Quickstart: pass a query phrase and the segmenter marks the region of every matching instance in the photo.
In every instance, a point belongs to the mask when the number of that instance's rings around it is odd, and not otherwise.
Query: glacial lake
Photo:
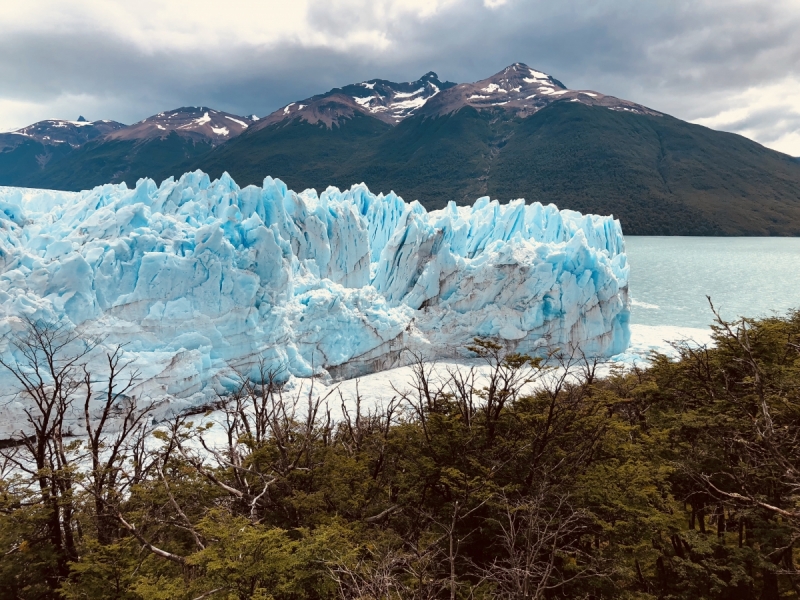
[[[629,286],[632,308],[631,324],[638,325],[706,328],[714,320],[705,295],[710,296],[724,318],[731,319],[741,316],[754,317],[784,314],[791,308],[800,308],[800,238],[659,237],[625,236],[627,254],[631,268]]]

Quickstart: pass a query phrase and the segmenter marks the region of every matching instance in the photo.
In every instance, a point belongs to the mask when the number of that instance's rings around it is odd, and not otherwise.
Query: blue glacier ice
[[[417,202],[407,203],[393,193],[375,196],[362,183],[344,191],[331,187],[318,195],[313,189],[295,194],[282,181],[267,177],[262,185],[240,189],[227,174],[214,181],[198,170],[157,186],[151,179],[140,180],[134,189],[110,184],[79,193],[0,187],[0,334],[21,327],[20,315],[67,322],[89,336],[104,336],[106,344],[122,343],[141,371],[140,391],[149,395],[201,399],[229,385],[233,373],[250,374],[260,364],[301,377],[317,374],[339,380],[406,364],[413,353],[430,359],[457,357],[476,335],[504,338],[512,349],[534,353],[556,348],[607,357],[626,350],[629,342],[628,266],[619,221],[517,200],[505,205],[482,197],[472,206],[428,212]]]

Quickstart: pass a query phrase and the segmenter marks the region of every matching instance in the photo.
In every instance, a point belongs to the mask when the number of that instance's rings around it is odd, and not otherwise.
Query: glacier
[[[475,336],[499,338],[515,351],[541,354],[555,348],[604,358],[624,351],[630,342],[627,258],[620,223],[611,217],[588,215],[519,200],[504,204],[483,197],[470,206],[449,205],[442,210],[428,212],[416,201],[408,203],[393,193],[374,195],[365,185],[295,193],[279,180],[267,177],[261,186],[239,187],[227,173],[214,181],[199,170],[158,184],[145,178],[133,188],[109,184],[79,193],[0,187],[0,350],[13,354],[7,335],[23,326],[20,317],[65,323],[108,346],[120,343],[140,373],[137,393],[198,404],[231,387],[238,376],[256,377],[262,368],[292,376],[343,380],[407,364],[414,356],[429,359],[458,358]],[[8,373],[0,373],[2,389],[13,389]]]

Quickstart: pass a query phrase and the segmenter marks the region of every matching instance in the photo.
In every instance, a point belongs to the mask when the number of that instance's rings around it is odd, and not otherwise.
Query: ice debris
[[[295,193],[279,180],[267,176],[262,185],[240,189],[227,174],[213,182],[200,170],[156,185],[151,179],[139,180],[135,189],[109,184],[78,193],[0,187],[0,334],[20,326],[19,316],[67,321],[89,335],[103,335],[106,344],[122,344],[141,372],[140,392],[199,401],[231,384],[233,372],[253,375],[260,365],[301,377],[317,374],[343,379],[406,364],[413,353],[430,359],[457,357],[476,335],[501,338],[520,352],[541,352],[554,347],[608,357],[626,350],[629,342],[628,268],[620,224],[616,220],[517,200],[505,205],[482,197],[472,206],[428,212],[417,202],[407,203],[393,193],[374,196],[363,183],[343,192],[331,186],[320,195],[313,190]]]

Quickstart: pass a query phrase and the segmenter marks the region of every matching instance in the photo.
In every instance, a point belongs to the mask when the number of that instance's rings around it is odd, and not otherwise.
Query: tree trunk
[[[700,506],[702,507],[697,511],[697,516],[699,528],[700,533],[705,534],[706,532],[705,521],[704,516],[704,506]]]
[[[761,594],[758,600],[780,600],[780,597],[777,574],[773,571],[768,569],[762,569],[763,585]]]
[[[738,520],[738,547],[741,548],[743,547],[744,531],[744,517],[740,516]]]

